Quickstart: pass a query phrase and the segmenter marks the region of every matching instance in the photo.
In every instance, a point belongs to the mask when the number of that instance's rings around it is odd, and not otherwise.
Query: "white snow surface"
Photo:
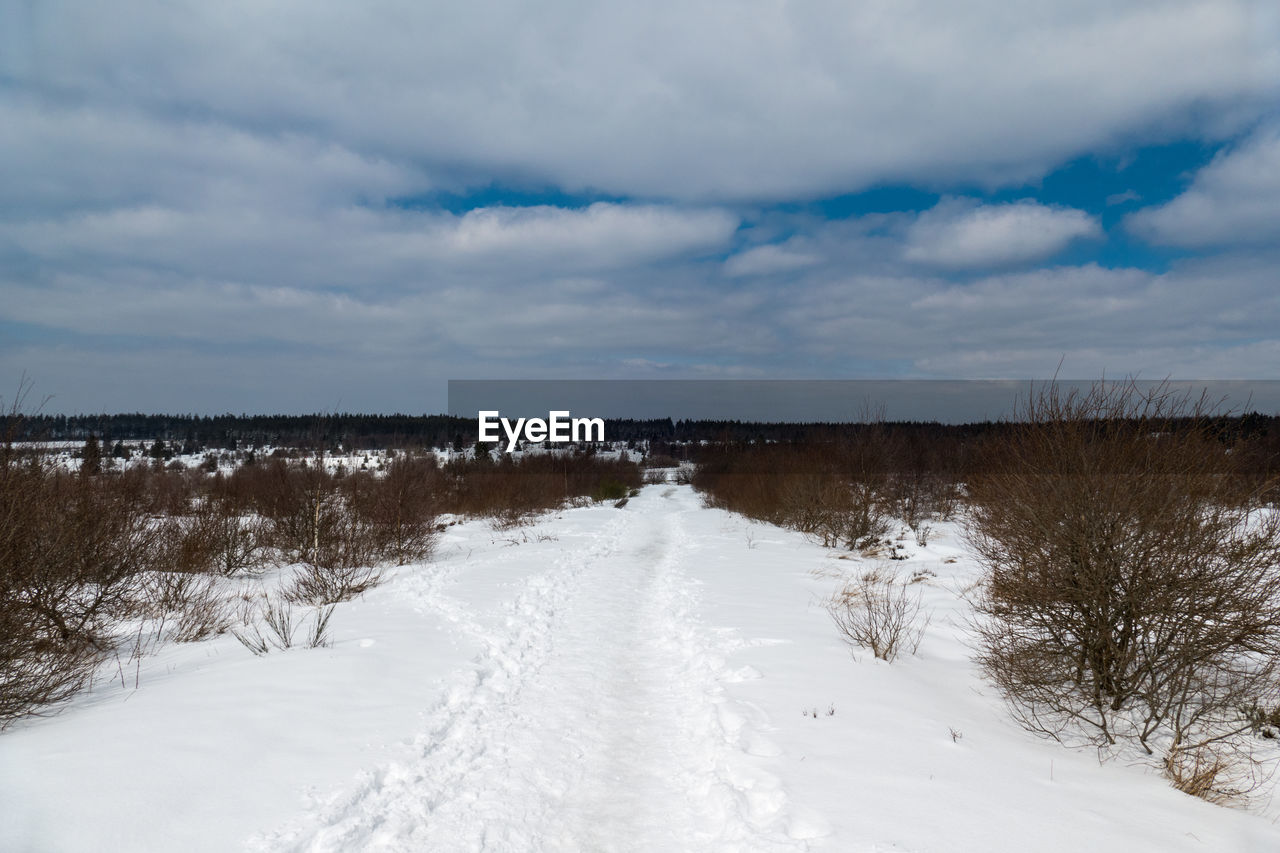
[[[822,604],[842,575],[866,565],[864,558],[820,548],[796,534],[705,507],[688,486],[655,485],[627,503],[567,510],[509,531],[472,521],[447,528],[433,561],[396,570],[386,584],[335,611],[333,647],[252,655],[231,637],[166,647],[111,683],[104,680],[56,716],[21,723],[0,736],[0,851],[916,851],[1280,851],[1280,829],[1265,802],[1248,810],[1216,807],[1179,793],[1143,762],[1110,761],[1033,737],[1017,727],[969,661],[961,591],[977,573],[954,526],[940,523],[926,548],[903,542],[910,557],[894,567],[935,573],[922,589],[934,616],[917,655],[886,664],[843,644]]]

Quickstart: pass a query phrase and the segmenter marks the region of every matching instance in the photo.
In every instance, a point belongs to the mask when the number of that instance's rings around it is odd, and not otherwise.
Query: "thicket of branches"
[[[901,653],[915,654],[931,617],[923,608],[920,588],[900,578],[887,565],[880,565],[849,577],[825,604],[843,638],[854,647],[870,650],[876,658],[890,663]]]
[[[1047,386],[1031,399],[1018,427],[986,450],[980,471],[970,479],[969,539],[987,574],[976,603],[980,661],[1026,728],[1059,738],[1087,737],[1104,746],[1129,741],[1162,758],[1167,773],[1179,788],[1214,800],[1246,791],[1255,779],[1249,731],[1256,725],[1250,709],[1275,706],[1280,662],[1280,517],[1262,503],[1260,484],[1240,473],[1232,444],[1215,431],[1207,401],[1125,385],[1099,386],[1079,394]]]
[[[330,470],[320,454],[293,460],[282,456],[243,465],[230,474],[142,465],[123,469],[102,465],[97,441],[87,443],[79,471],[68,470],[38,449],[13,442],[0,442],[0,725],[60,703],[90,683],[105,661],[140,656],[142,622],[154,625],[153,635],[181,641],[199,639],[228,629],[233,617],[222,579],[255,573],[271,565],[294,567],[282,592],[287,601],[317,607],[327,626],[329,605],[356,596],[378,583],[385,568],[427,559],[438,535],[440,513],[487,517],[508,525],[577,497],[621,497],[641,482],[639,466],[590,454],[531,455],[518,462],[483,457],[439,467],[431,455],[396,454],[382,472]],[[12,427],[21,421],[13,412],[6,422]]]
[[[477,459],[451,462],[443,469],[448,504],[453,512],[465,515],[497,518],[500,522],[514,523],[533,514],[554,509],[573,498],[584,497],[600,500],[618,500],[642,484],[642,470],[636,463],[590,453],[547,454],[539,453],[516,458],[506,454],[495,460],[481,454]]]
[[[940,454],[926,444],[913,441],[886,428],[866,428],[857,443],[831,439],[802,443],[727,445],[708,447],[699,454],[693,486],[703,492],[711,505],[735,511],[755,519],[800,530],[828,547],[865,548],[879,543],[896,517],[918,531],[930,518],[951,516],[960,498],[957,479],[961,472],[961,456]]]

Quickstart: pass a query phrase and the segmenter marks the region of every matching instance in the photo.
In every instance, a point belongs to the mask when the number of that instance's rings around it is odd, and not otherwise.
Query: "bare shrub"
[[[60,471],[40,454],[24,454],[7,445],[0,452],[0,622],[0,717],[8,721],[64,700],[89,683],[100,664],[116,652],[118,623],[139,613],[146,603],[145,574],[159,566],[166,551],[164,525],[150,517],[139,478],[106,473],[81,476]]]
[[[901,581],[888,567],[880,566],[854,576],[828,600],[827,608],[844,638],[854,646],[869,649],[875,657],[890,662],[901,653],[915,654],[931,617],[922,610],[920,589]]]
[[[256,620],[249,621],[248,617],[242,617],[244,621],[238,626],[232,627],[229,632],[247,649],[256,656],[262,656],[269,653],[270,647]]]
[[[316,607],[308,634],[307,648],[316,648],[327,647],[331,645],[330,628],[330,621],[336,605]]]
[[[643,457],[642,463],[642,467],[646,469],[666,469],[675,468],[680,466],[680,461],[674,457],[670,455],[662,453],[653,453]]]
[[[238,615],[239,626],[231,628],[232,635],[256,656],[266,655],[272,647],[280,650],[291,649],[296,628],[296,620],[292,604],[283,598],[265,592],[256,596],[243,598]]]
[[[268,520],[270,543],[278,549],[287,563],[313,560],[325,543],[326,534],[339,514],[339,497],[336,479],[325,470],[318,459],[313,464],[289,465],[283,459],[273,458],[268,465],[241,469],[242,475],[258,512]]]
[[[25,614],[7,606],[0,609],[0,730],[16,719],[39,713],[44,709],[65,701],[87,686],[105,656],[101,649],[81,642],[65,641],[32,630],[41,627],[24,618]]]
[[[382,573],[378,568],[365,565],[331,565],[303,564],[295,573],[285,593],[291,601],[318,606],[337,603],[357,597],[382,582]]]
[[[294,647],[297,631],[302,623],[292,601],[288,597],[264,593],[243,599],[239,610],[238,625],[231,629],[232,635],[255,656],[264,656],[274,649],[283,651]],[[328,647],[331,642],[329,631],[335,605],[322,605],[315,608],[311,624],[307,631],[305,644],[307,648]]]
[[[171,610],[178,613],[170,637],[177,642],[196,642],[224,633],[230,625],[231,617],[230,606],[225,593],[216,578],[207,575],[171,574],[166,576],[169,587],[164,596]]]
[[[264,595],[261,601],[260,613],[263,622],[270,632],[268,637],[276,647],[282,650],[292,647],[294,633],[296,628],[294,609],[288,601],[268,595]]]
[[[1199,744],[1189,749],[1176,748],[1169,750],[1162,763],[1162,770],[1172,786],[1182,792],[1219,805],[1234,804],[1245,799],[1269,778],[1269,767],[1251,752],[1229,742]]]
[[[303,563],[287,594],[295,601],[317,604],[347,600],[377,584],[382,576],[377,566],[388,561],[403,563],[428,556],[436,534],[435,496],[431,489],[434,466],[397,458],[383,479],[364,472],[337,477],[328,473],[317,464],[292,468],[275,459],[267,472],[255,475],[249,491],[258,510],[268,519],[271,539],[287,561]]]
[[[212,571],[229,577],[244,572],[251,572],[263,568],[268,562],[268,536],[261,518],[248,511],[247,506],[229,495],[214,488],[198,505],[189,517],[179,520],[187,542],[184,551],[188,556],[187,563],[201,563],[203,570]]]
[[[668,482],[668,474],[666,470],[654,468],[645,471],[642,482],[647,485],[664,484]]]
[[[881,510],[875,492],[869,485],[818,474],[779,474],[781,488],[774,519],[813,537],[826,547],[843,547],[850,550],[868,547],[889,531],[888,522]]]
[[[1029,729],[1055,737],[1081,733],[1103,745],[1133,740],[1150,754],[1163,749],[1171,777],[1199,789],[1198,779],[1223,776],[1216,764],[1251,726],[1244,708],[1273,693],[1280,671],[1280,518],[1241,493],[1229,447],[1210,428],[1206,403],[1160,389],[1145,393],[1128,383],[1096,386],[1083,394],[1046,386],[1028,403],[1024,419],[988,450],[985,473],[970,484],[973,504],[967,535],[985,569],[985,583],[976,599],[979,662],[1005,695],[1018,720]]]
[[[821,443],[798,445],[768,445],[732,446],[705,453],[693,478],[694,486],[707,495],[710,504],[742,513],[748,517],[796,529],[813,537],[824,546],[858,549],[873,545],[890,530],[885,495],[887,461],[877,432],[869,432],[864,444]]]
[[[437,493],[443,486],[441,474],[433,458],[400,456],[394,459],[380,478],[365,482],[366,488],[352,497],[352,507],[372,524],[380,557],[401,565],[426,559],[433,549],[437,532],[436,522],[439,499]],[[361,482],[360,478],[353,478],[353,482]]]
[[[448,483],[442,508],[463,515],[492,518],[514,525],[535,514],[557,509],[576,498],[585,496],[598,500],[624,498],[630,489],[641,486],[641,468],[634,462],[610,459],[588,452],[526,454],[518,459],[506,454],[496,461],[454,461],[443,469]]]

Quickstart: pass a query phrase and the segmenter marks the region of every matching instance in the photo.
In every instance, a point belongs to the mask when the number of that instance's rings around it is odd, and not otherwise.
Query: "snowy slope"
[[[23,724],[0,736],[0,851],[333,850],[546,851],[1280,851],[1280,829],[1265,815],[1215,807],[1175,792],[1153,771],[1048,744],[1017,729],[968,663],[958,591],[975,571],[948,525],[900,566],[934,571],[925,596],[935,615],[918,655],[887,665],[843,646],[820,602],[858,562],[792,534],[703,507],[689,487],[651,486],[625,506],[568,510],[533,526],[498,533],[477,522],[450,527],[433,562],[400,570],[391,581],[334,614],[336,642],[331,649],[294,649],[255,659],[231,638],[165,649],[124,680],[101,685],[57,717]]]

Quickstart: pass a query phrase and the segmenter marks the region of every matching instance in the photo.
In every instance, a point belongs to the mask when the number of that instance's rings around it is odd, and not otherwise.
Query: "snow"
[[[927,548],[904,542],[909,559],[894,566],[936,573],[922,589],[934,616],[917,655],[886,664],[843,644],[822,604],[842,574],[865,565],[864,559],[818,547],[798,535],[706,508],[688,486],[652,485],[622,508],[605,505],[567,510],[527,526],[499,532],[478,521],[448,526],[433,561],[396,570],[384,585],[336,609],[332,648],[295,648],[255,658],[231,637],[164,648],[122,679],[99,684],[55,717],[25,722],[0,735],[0,850],[9,851],[420,851],[1081,851],[1280,851],[1280,831],[1264,802],[1249,811],[1216,807],[1176,792],[1149,766],[1066,749],[1021,731],[969,662],[961,591],[976,575],[953,524],[938,523]]]

